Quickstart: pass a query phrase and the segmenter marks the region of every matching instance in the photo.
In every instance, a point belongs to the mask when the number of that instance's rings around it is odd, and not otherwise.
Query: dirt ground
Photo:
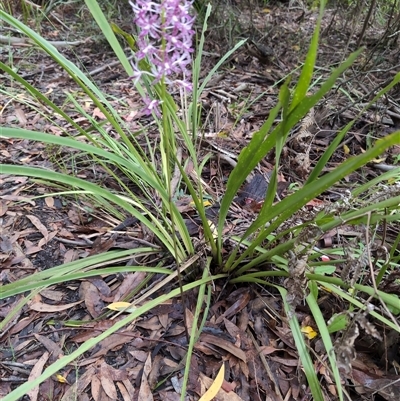
[[[228,155],[237,155],[261,125],[276,102],[280,86],[292,71],[294,81],[305,58],[318,13],[296,6],[276,4],[249,10],[232,9],[232,19],[241,15],[239,36],[249,38],[248,43],[231,56],[207,87],[202,96],[205,130],[204,152],[211,151],[222,157],[213,159],[204,176],[217,193],[224,193],[224,180],[213,181],[213,171],[223,172],[218,176],[227,177],[231,168]],[[193,357],[187,399],[194,400],[207,388],[224,360],[228,369],[224,389],[229,400],[312,400],[281,302],[276,293],[256,285],[238,286],[216,283],[206,329],[200,336]],[[181,362],[186,352],[187,341],[183,319],[184,312],[188,321],[193,318],[196,296],[195,292],[188,295],[185,306],[179,300],[157,307],[139,321],[111,336],[86,353],[83,359],[43,383],[35,400],[180,400]],[[84,201],[58,195],[45,183],[22,177],[0,175],[0,279],[6,284],[58,265],[113,249],[129,249],[133,237],[141,235],[140,227],[134,224],[108,242],[106,234],[126,217],[107,216]],[[315,80],[316,85],[327,77],[333,68],[360,45],[366,46],[363,55],[337,84],[334,90],[314,109],[292,135],[284,150],[284,162],[280,170],[282,197],[291,184],[302,184],[337,132],[358,115],[360,108],[394,77],[400,66],[397,42],[380,42],[385,31],[375,19],[362,36],[362,23],[354,24],[357,14],[346,13],[338,7],[327,11],[323,20]],[[111,325],[109,312],[104,312],[105,304],[124,297],[145,278],[140,274],[127,273],[64,283],[42,291],[31,300],[0,334],[0,396],[4,396],[27,380],[31,380],[41,373],[35,369],[44,353],[49,364]],[[132,83],[97,30],[86,22],[90,17],[86,9],[60,5],[40,25],[40,32],[47,40],[60,42],[59,51],[84,70],[109,97],[133,132],[151,121],[141,113],[141,101]],[[379,326],[383,341],[375,344],[367,335],[359,336],[356,345],[357,354],[352,372],[342,377],[350,400],[395,400],[400,393],[399,367],[400,359],[398,334]],[[9,36],[17,39],[0,47],[0,61],[17,69],[20,75],[86,127],[88,122],[71,107],[67,95],[72,94],[91,117],[101,121],[105,118],[81,92],[55,62],[3,25],[0,29],[0,37]],[[64,149],[55,148],[44,144],[1,138],[0,143],[0,163],[26,165],[66,172],[111,188],[116,185],[102,169]],[[395,87],[386,98],[362,114],[325,169],[332,169],[351,155],[361,154],[375,140],[400,128],[399,88]],[[0,126],[17,127],[60,135],[69,128],[61,118],[47,115],[48,110],[26,93],[4,73],[0,73]],[[399,166],[400,145],[389,149],[379,162],[370,164],[348,177],[343,185],[326,192],[320,201],[336,202],[345,191],[377,176],[387,169]],[[203,64],[204,75],[231,45],[224,35],[225,26],[220,24],[208,34]],[[330,373],[319,356],[324,352],[322,340],[310,336],[308,341],[326,400],[338,400]],[[254,214],[263,191],[250,182],[242,191],[253,203],[243,202],[237,212],[245,219]],[[327,292],[321,304],[322,311],[346,309],[342,299],[337,299]],[[22,299],[16,296],[0,300],[0,317],[6,317]],[[266,157],[256,174],[267,176],[275,161],[273,153]],[[304,306],[295,311],[305,326],[313,326],[309,310]],[[114,16],[112,21],[129,32],[131,19]],[[397,235],[395,226],[388,229],[388,242]],[[326,247],[334,239],[326,237]],[[400,293],[395,284],[391,292]],[[213,19],[219,19],[218,7]],[[158,136],[150,130],[149,136]]]

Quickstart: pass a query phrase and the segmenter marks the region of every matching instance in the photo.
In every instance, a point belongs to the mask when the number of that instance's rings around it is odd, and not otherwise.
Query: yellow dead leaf
[[[305,334],[308,339],[312,339],[316,337],[318,333],[310,326],[306,326],[301,328],[301,332]]]
[[[272,11],[268,8],[265,8],[261,11],[264,13],[269,13]]]
[[[131,305],[132,304],[128,302],[124,302],[120,301],[122,302],[114,302],[107,306],[108,309],[116,311],[131,312],[132,312],[137,309],[135,306]]]
[[[332,293],[332,290],[326,287],[322,286],[321,285],[321,290],[322,288],[325,292]]]
[[[199,400],[200,401],[210,401],[216,396],[218,392],[221,388],[224,380],[225,370],[224,365],[223,363],[220,369],[220,370],[211,386],[209,388]]]
[[[66,378],[59,374],[56,374],[56,378],[58,382],[63,383],[68,383],[66,379]]]
[[[207,221],[212,233],[214,239],[217,239],[218,237],[218,232],[217,228],[214,223],[210,220]]]
[[[384,162],[386,159],[385,157],[381,158],[372,159],[371,162],[377,164]]]
[[[203,206],[206,207],[212,206],[212,203],[210,201],[206,200],[203,201]],[[193,201],[192,200],[189,204],[190,206],[195,207],[195,202]]]

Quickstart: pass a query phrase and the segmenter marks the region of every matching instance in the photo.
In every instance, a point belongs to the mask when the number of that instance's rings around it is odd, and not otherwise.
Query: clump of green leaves
[[[156,159],[151,144],[144,152],[135,134],[129,130],[107,97],[85,74],[38,34],[5,12],[0,12],[0,19],[24,33],[68,74],[106,117],[107,123],[118,135],[117,139],[91,117],[70,94],[69,99],[77,111],[91,123],[86,130],[42,93],[5,64],[0,63],[0,68],[34,98],[65,119],[83,140],[67,135],[59,136],[22,129],[3,128],[1,135],[6,138],[20,138],[75,149],[88,155],[116,181],[122,190],[116,192],[76,177],[27,166],[2,165],[3,174],[24,175],[60,184],[118,217],[125,214],[136,217],[163,247],[166,257],[173,258],[176,267],[172,271],[161,264],[158,268],[142,266],[108,266],[113,261],[125,260],[135,252],[150,255],[160,251],[159,246],[145,246],[129,251],[111,251],[41,272],[33,277],[2,286],[1,298],[28,292],[28,297],[21,301],[20,308],[41,288],[54,284],[101,274],[143,270],[150,274],[165,274],[165,283],[176,278],[176,288],[164,295],[154,299],[145,296],[141,306],[103,333],[80,346],[76,351],[52,364],[39,378],[21,386],[5,397],[5,401],[15,400],[78,357],[106,337],[159,304],[196,287],[200,288],[197,308],[189,350],[193,350],[194,342],[201,331],[200,312],[204,299],[211,296],[210,281],[230,278],[232,283],[252,282],[275,286],[282,296],[291,328],[314,399],[323,400],[321,388],[296,317],[294,299],[306,301],[313,315],[327,351],[340,399],[343,393],[329,328],[318,306],[320,286],[328,288],[357,308],[364,308],[362,301],[346,292],[350,285],[341,279],[328,275],[335,269],[324,270],[313,264],[316,258],[314,243],[315,238],[345,222],[349,224],[376,224],[391,220],[400,200],[399,195],[354,209],[346,209],[339,215],[327,210],[318,213],[300,227],[289,227],[282,232],[282,227],[309,202],[348,175],[400,141],[400,133],[396,132],[378,141],[363,154],[349,159],[328,173],[323,175],[323,170],[333,153],[352,126],[353,121],[340,131],[319,161],[302,187],[281,201],[274,203],[283,148],[292,130],[328,92],[342,73],[350,67],[362,50],[352,53],[311,96],[307,94],[312,81],[318,45],[320,24],[325,5],[321,2],[320,15],[300,77],[294,86],[288,78],[280,89],[279,100],[267,119],[240,154],[237,165],[232,171],[221,199],[217,227],[213,230],[208,221],[204,201],[206,194],[201,181],[202,170],[208,159],[198,161],[197,148],[201,132],[199,105],[202,92],[218,68],[244,41],[238,42],[231,52],[223,57],[200,84],[201,58],[210,7],[205,11],[203,28],[192,69],[193,92],[190,98],[185,92],[179,105],[168,91],[164,75],[154,81],[151,60],[142,54],[140,68],[144,74],[135,74],[131,64],[97,3],[87,0],[88,7],[129,76],[134,76],[137,89],[143,98],[161,105],[161,110],[151,109],[160,133],[161,168],[152,162]],[[258,216],[243,233],[228,238],[237,245],[226,258],[224,254],[224,224],[239,189],[258,163],[271,151],[275,151],[276,161],[263,205]],[[196,253],[198,247],[189,233],[183,217],[173,200],[177,192],[182,190],[191,195],[201,221],[204,234],[203,255]],[[398,298],[353,282],[354,290],[379,299],[390,307],[400,309]],[[199,263],[203,270],[202,278],[186,285],[178,284],[180,275],[186,268]],[[399,73],[389,85],[378,93],[371,104],[400,81]],[[395,324],[373,310],[370,314],[396,330]],[[268,279],[273,276],[286,277],[286,286],[277,286]],[[183,160],[177,156],[180,143],[184,144],[187,159]],[[272,271],[258,271],[256,267],[268,263],[275,267]],[[179,185],[171,186],[172,173],[179,171]],[[139,191],[133,191],[120,174],[133,183]],[[195,174],[188,174],[185,168],[190,163]],[[0,330],[10,319],[11,315],[0,324]],[[212,263],[219,270],[210,272]],[[189,370],[188,366],[184,372],[187,379]]]

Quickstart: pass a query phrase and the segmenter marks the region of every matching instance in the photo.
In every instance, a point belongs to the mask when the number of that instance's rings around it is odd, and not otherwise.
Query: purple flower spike
[[[161,115],[159,111],[159,106],[161,102],[157,100],[152,100],[149,98],[145,98],[144,101],[146,105],[144,112],[145,115],[149,115],[153,112],[158,116],[156,117],[160,117]]]
[[[153,76],[153,85],[161,80],[168,85],[174,84],[191,91],[191,72],[188,67],[191,63],[191,53],[193,53],[192,41],[194,33],[193,26],[194,18],[190,13],[193,0],[160,0],[156,2],[145,0],[130,1],[135,16],[134,21],[139,29],[137,44],[139,50],[136,54],[135,72],[133,77],[136,83],[144,73]],[[151,67],[151,72],[141,71],[137,63],[146,57]],[[158,103],[147,99],[147,112],[157,110]]]

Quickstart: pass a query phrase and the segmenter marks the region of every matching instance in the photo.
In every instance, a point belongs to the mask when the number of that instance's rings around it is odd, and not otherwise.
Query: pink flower
[[[136,54],[135,73],[133,77],[136,84],[141,77],[143,73],[151,75],[154,79],[153,85],[161,80],[169,85],[176,84],[189,90],[192,86],[190,81],[191,75],[189,68],[193,47],[192,43],[194,32],[193,28],[194,18],[190,13],[193,0],[162,0],[158,3],[146,0],[137,0],[130,2],[135,16],[134,21],[138,28],[139,32],[137,43],[139,50]],[[151,72],[141,72],[137,62],[146,58],[150,65]],[[147,111],[154,111],[158,105],[152,102],[147,104]]]

